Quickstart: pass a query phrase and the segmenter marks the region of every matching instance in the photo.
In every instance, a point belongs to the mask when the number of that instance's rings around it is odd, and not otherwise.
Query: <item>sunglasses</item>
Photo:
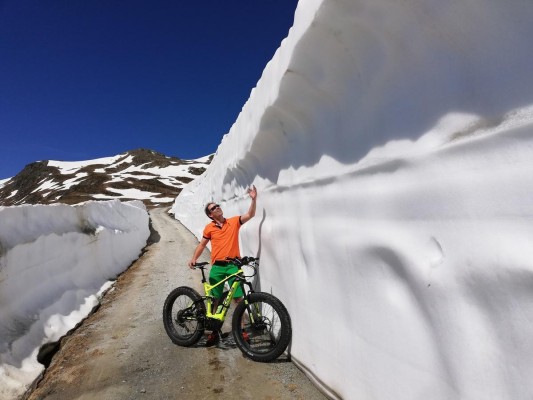
[[[207,210],[211,213],[218,208],[220,208],[220,205],[217,204],[215,205],[209,209]]]

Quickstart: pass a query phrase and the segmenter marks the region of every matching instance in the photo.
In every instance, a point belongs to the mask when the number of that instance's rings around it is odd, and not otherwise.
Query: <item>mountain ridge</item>
[[[68,162],[49,160],[33,162],[25,166],[22,171],[13,177],[0,182],[0,206],[10,206],[26,204],[76,204],[91,200],[106,200],[110,199],[129,200],[141,200],[148,207],[156,207],[170,205],[181,191],[182,187],[203,173],[211,161],[212,155],[193,160],[187,160],[168,156],[152,150],[140,148],[122,153],[116,156],[91,160]]]

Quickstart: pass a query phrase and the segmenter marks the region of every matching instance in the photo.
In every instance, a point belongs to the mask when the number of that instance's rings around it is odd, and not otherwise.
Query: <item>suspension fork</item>
[[[248,311],[248,314],[250,319],[250,323],[253,324],[257,323],[261,315],[259,308],[257,304],[251,304],[248,300],[250,295],[254,293],[254,291],[251,283],[246,281],[245,282],[241,282],[242,288],[244,293],[246,293],[245,289],[245,285],[249,288],[248,293],[245,295],[243,300]]]

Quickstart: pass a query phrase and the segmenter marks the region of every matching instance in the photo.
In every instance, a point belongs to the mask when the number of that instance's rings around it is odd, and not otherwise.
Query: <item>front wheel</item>
[[[248,298],[243,300],[235,309],[232,322],[232,329],[234,338],[237,345],[246,356],[255,361],[264,362],[272,361],[279,357],[286,349],[291,339],[292,333],[291,322],[289,314],[282,302],[274,296],[268,293],[259,292],[250,294]]]
[[[176,344],[183,346],[191,346],[197,343],[204,333],[204,324],[206,312],[204,303],[200,295],[192,288],[183,286],[175,289],[168,295],[163,308],[163,321],[166,332],[172,341]]]

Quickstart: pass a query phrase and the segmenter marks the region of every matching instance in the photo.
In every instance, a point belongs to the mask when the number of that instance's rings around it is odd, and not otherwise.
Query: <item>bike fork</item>
[[[258,304],[248,302],[248,299],[245,299],[246,309],[248,310],[248,314],[250,321],[251,324],[256,324],[254,323],[260,322],[259,321],[261,317],[261,313]]]

